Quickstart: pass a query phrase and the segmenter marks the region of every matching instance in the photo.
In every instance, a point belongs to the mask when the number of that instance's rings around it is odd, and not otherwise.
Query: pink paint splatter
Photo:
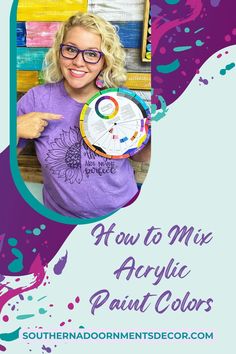
[[[6,351],[6,347],[0,344],[0,351],[5,352]]]
[[[80,302],[80,299],[78,295],[75,299],[75,302],[78,303]]]
[[[6,315],[5,314],[2,318],[2,319],[4,322],[8,322],[9,321],[9,317]]]
[[[163,79],[157,76],[158,77],[154,77],[155,81],[156,82],[160,84],[163,83]]]
[[[60,325],[61,327],[65,325],[65,322],[61,322]]]
[[[43,281],[45,275],[45,271],[41,261],[40,255],[38,254],[31,265],[29,272],[29,274],[34,274],[34,278],[32,282],[28,285],[30,286],[21,287],[14,289],[8,289],[8,291],[4,293],[2,293],[6,287],[2,284],[0,284],[0,313],[1,313],[3,306],[11,299],[17,295],[39,287],[39,286]]]
[[[68,305],[68,309],[73,310],[74,308],[74,304],[73,303],[69,303]]]
[[[226,42],[230,42],[231,41],[231,37],[228,33],[224,38]]]
[[[160,49],[160,53],[163,54],[167,53],[166,52],[166,48],[165,47],[161,47]]]

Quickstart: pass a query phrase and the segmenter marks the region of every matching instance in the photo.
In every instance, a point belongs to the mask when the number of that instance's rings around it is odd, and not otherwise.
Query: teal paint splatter
[[[228,71],[234,68],[235,67],[235,63],[231,63],[231,64],[226,65],[226,70],[228,70]]]
[[[48,296],[44,296],[42,297],[37,300],[38,302],[46,298]]]
[[[30,302],[31,300],[32,302],[33,298],[32,296],[28,296],[27,298]]]
[[[235,67],[235,63],[231,62],[233,63],[231,63],[227,65],[226,66],[225,68],[220,70],[220,75],[225,76],[227,72],[227,71],[231,70]]]
[[[41,234],[41,230],[39,228],[35,228],[34,230],[33,228],[33,233],[35,236],[39,236]]]
[[[12,248],[11,251],[12,254],[16,257],[8,266],[8,270],[13,273],[16,273],[22,271],[24,267],[23,264],[23,255],[21,251],[16,248]]]
[[[151,105],[152,113],[152,121],[158,121],[166,116],[166,114],[168,111],[166,104],[166,103],[165,99],[161,96],[157,96],[161,104],[161,109],[159,110],[157,110],[157,106],[154,104]]]
[[[179,3],[181,1],[179,0],[165,0],[166,3],[170,5],[174,5]]]
[[[46,225],[45,224],[41,224],[39,228],[35,228],[32,230],[27,229],[25,232],[27,234],[32,234],[32,232],[35,236],[39,236],[41,234],[41,230],[45,230],[46,229]]]
[[[166,74],[176,71],[180,66],[180,63],[178,59],[177,59],[172,62],[168,64],[164,65],[158,65],[156,69],[158,72]]]
[[[190,28],[189,27],[185,27],[184,31],[185,33],[189,33],[190,32]]]
[[[12,332],[8,333],[0,333],[0,339],[4,341],[13,341],[19,338],[19,332],[21,328],[20,326],[18,329]]]
[[[226,76],[226,70],[225,69],[221,69],[220,71],[220,75],[224,76],[225,74]]]
[[[192,48],[192,46],[178,46],[180,47],[176,47],[172,50],[175,52],[179,52],[186,51]]]
[[[48,312],[46,311],[48,310],[43,309],[45,308],[41,308],[38,310],[39,314],[43,314],[42,315]]]
[[[204,45],[204,44],[205,43],[200,40],[196,40],[195,45],[196,43],[196,46],[200,47]]]
[[[17,239],[13,238],[9,238],[8,240],[8,244],[11,246],[13,246],[13,247],[17,245],[18,242]]]
[[[33,314],[27,314],[23,315],[18,315],[16,318],[16,319],[21,320],[27,319],[36,316]]]

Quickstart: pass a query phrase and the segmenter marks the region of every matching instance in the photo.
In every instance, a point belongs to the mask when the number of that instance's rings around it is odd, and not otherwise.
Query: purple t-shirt
[[[62,120],[51,120],[39,138],[34,140],[37,156],[42,168],[43,178],[44,178],[43,197],[45,206],[63,215],[72,217],[85,218],[91,218],[105,215],[127,204],[134,196],[137,192],[137,186],[134,177],[134,173],[132,168],[128,159],[118,159],[120,160],[107,159],[96,154],[83,142],[79,128],[79,119],[83,104],[76,101],[69,96],[65,90],[63,81],[55,84],[40,85],[28,91],[18,102],[18,115],[22,115],[30,112],[46,112],[64,115]],[[19,146],[24,146],[26,140],[20,139]]]

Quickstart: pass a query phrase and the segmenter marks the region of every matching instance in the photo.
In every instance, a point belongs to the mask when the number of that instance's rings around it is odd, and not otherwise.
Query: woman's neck
[[[99,90],[95,84],[93,85],[86,86],[82,88],[75,89],[70,87],[64,79],[64,85],[65,89],[70,97],[77,101],[81,103],[86,103],[88,100],[89,99],[98,92],[99,92]]]

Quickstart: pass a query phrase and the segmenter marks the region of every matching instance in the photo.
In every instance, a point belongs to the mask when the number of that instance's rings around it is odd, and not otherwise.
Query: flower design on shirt
[[[62,133],[59,138],[55,138],[51,144],[50,142],[51,149],[48,151],[46,160],[47,164],[47,168],[49,168],[52,173],[56,175],[60,178],[64,178],[64,181],[72,184],[76,182],[79,183],[82,181],[83,177],[81,166],[81,148],[83,141],[78,127],[71,127],[69,131],[62,130]]]

